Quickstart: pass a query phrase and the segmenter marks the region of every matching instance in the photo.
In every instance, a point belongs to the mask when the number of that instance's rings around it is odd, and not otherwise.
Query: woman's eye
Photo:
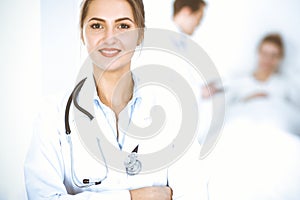
[[[102,29],[103,27],[101,24],[97,23],[96,24],[92,24],[90,27],[93,29]]]
[[[129,29],[131,27],[129,25],[125,24],[120,24],[118,27],[118,28],[123,29]]]

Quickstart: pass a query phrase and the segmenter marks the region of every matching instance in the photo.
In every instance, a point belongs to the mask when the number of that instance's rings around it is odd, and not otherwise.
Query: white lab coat
[[[176,162],[167,168],[156,171],[152,173],[140,174],[134,176],[130,176],[125,173],[109,169],[106,179],[100,185],[96,185],[86,188],[79,188],[72,182],[70,151],[65,132],[64,119],[65,109],[67,98],[57,105],[55,98],[47,101],[42,105],[43,108],[34,127],[34,133],[25,163],[25,175],[26,187],[29,199],[101,199],[105,200],[116,199],[131,199],[129,190],[139,188],[150,186],[164,186],[168,184],[173,189],[173,199],[203,199],[206,197],[205,178],[205,172],[201,170],[202,164],[198,159],[198,155],[200,151],[200,146],[196,139],[187,153]],[[70,116],[71,136],[73,144],[74,170],[79,181],[85,178],[103,178],[105,175],[105,167],[101,164],[90,154],[82,143],[76,130],[73,114],[71,110]],[[104,110],[105,115],[102,114],[95,102],[95,113],[98,123],[104,130],[105,136],[117,146],[118,144],[113,133],[115,131],[115,118],[110,116],[110,113]],[[141,105],[131,106],[140,95],[135,95],[127,106],[135,109],[133,119],[138,119],[142,117],[146,123],[149,122],[149,117],[144,117],[148,114],[145,103],[149,105],[150,100],[142,101]],[[136,141],[128,139],[120,130],[120,141],[124,151],[130,152],[136,146]],[[147,148],[142,149],[148,143],[144,141],[145,145],[140,144],[139,149],[139,153],[148,152]],[[113,156],[106,152],[105,157]],[[84,95],[84,88],[79,94]]]

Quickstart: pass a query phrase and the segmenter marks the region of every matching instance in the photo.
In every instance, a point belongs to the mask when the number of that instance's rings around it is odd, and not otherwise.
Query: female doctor
[[[177,168],[171,169],[171,167],[146,174],[139,174],[137,170],[130,173],[114,170],[108,167],[107,158],[116,156],[108,152],[99,145],[99,151],[103,159],[104,164],[97,161],[87,150],[81,141],[75,127],[71,122],[75,120],[72,111],[69,116],[68,110],[73,100],[74,107],[85,96],[83,88],[77,99],[75,89],[70,97],[58,104],[51,101],[47,102],[38,118],[31,144],[25,163],[25,178],[27,194],[29,199],[126,199],[152,200],[183,199],[199,199],[198,191],[194,193],[191,189],[194,183],[186,184],[192,177],[185,172],[194,172],[193,168],[190,164],[185,162]],[[80,24],[82,41],[93,61],[91,65],[93,76],[93,85],[94,95],[92,103],[98,124],[104,131],[104,135],[111,139],[112,143],[121,151],[127,148],[127,137],[118,126],[119,115],[125,110],[135,114],[135,118],[142,118],[143,96],[135,92],[136,80],[131,71],[131,63],[130,42],[116,39],[115,35],[140,28],[145,28],[144,9],[142,0],[84,0],[81,7]],[[140,30],[135,46],[139,45],[143,38],[143,34]],[[122,84],[115,93],[116,87],[121,80]],[[113,58],[118,58],[116,62],[109,63]],[[131,146],[126,150],[131,151],[135,146]],[[189,173],[193,175],[193,181],[197,177],[194,173]],[[72,129],[72,143],[69,135]],[[67,122],[64,121],[68,115]],[[83,133],[88,137],[88,133]],[[183,169],[188,166],[188,170]]]

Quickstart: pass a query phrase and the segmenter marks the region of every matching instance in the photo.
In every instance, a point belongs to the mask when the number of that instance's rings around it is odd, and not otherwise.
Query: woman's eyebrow
[[[133,24],[134,22],[134,21],[128,17],[122,17],[124,18],[119,18],[114,21],[116,22],[120,22],[121,21],[128,20],[132,22]],[[105,22],[105,20],[101,18],[94,17],[88,20],[89,22],[93,20],[104,22]]]
[[[133,23],[134,23],[133,20],[128,17],[124,17],[122,18],[116,19],[115,22],[119,22],[124,20],[128,20],[132,22]]]
[[[96,20],[97,21],[105,22],[105,20],[100,18],[92,17],[94,18],[89,19],[88,21]]]

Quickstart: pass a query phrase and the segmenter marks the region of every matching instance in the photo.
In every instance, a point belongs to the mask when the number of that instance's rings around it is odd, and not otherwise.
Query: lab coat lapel
[[[85,148],[94,158],[103,163],[103,159],[102,152],[104,155],[107,163],[115,168],[120,169],[124,169],[124,164],[123,162],[127,155],[123,152],[115,145],[108,139],[104,133],[103,129],[100,129],[99,125],[96,118],[94,107],[94,99],[95,85],[92,73],[90,73],[83,86],[78,96],[78,104],[84,109],[91,114],[95,118],[91,119],[79,110],[73,106],[74,114],[74,119],[82,144],[87,148]],[[117,155],[115,156],[109,156],[111,155]],[[107,133],[111,135],[113,134]]]

